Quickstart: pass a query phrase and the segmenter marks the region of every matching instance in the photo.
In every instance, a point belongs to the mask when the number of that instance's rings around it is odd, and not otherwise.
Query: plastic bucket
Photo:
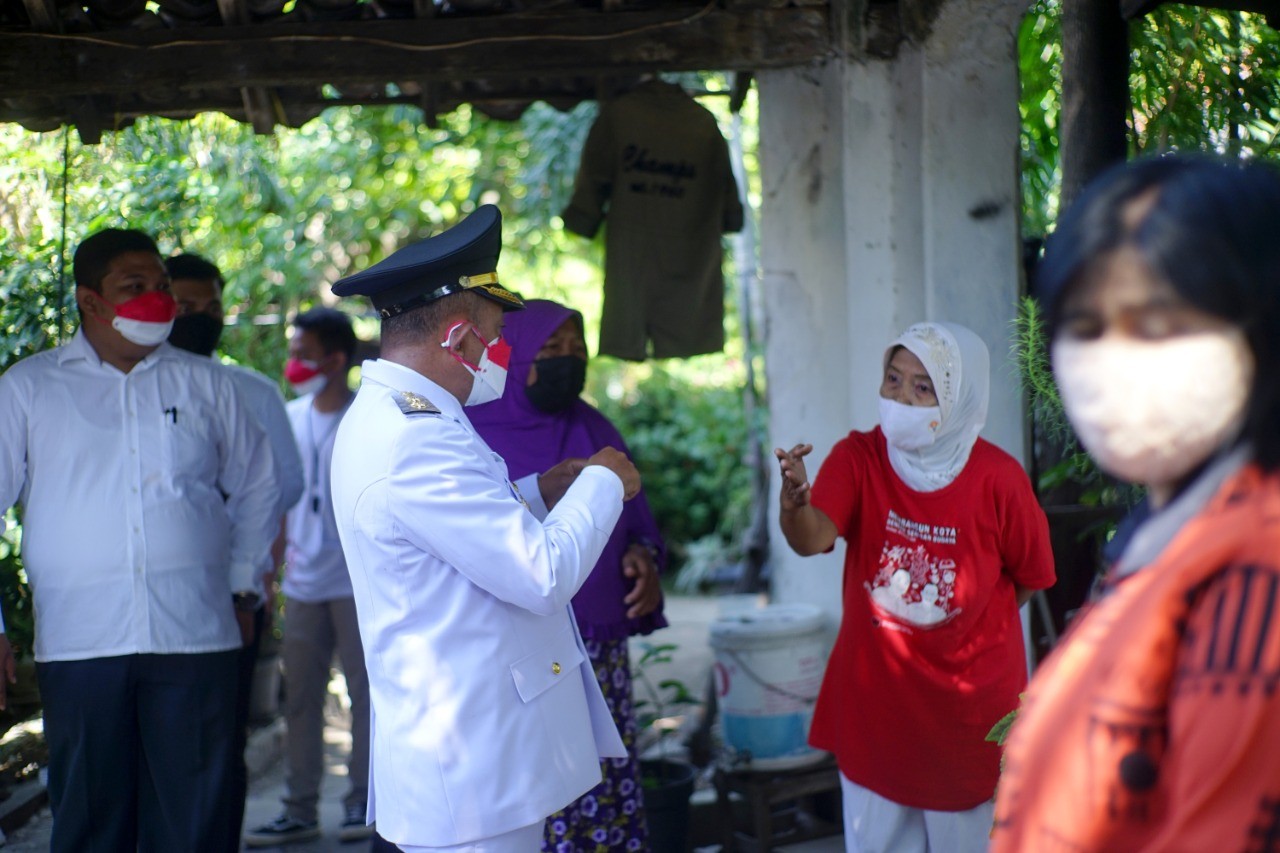
[[[710,626],[710,644],[715,654],[714,668],[723,739],[739,767],[764,770],[784,769],[804,765],[821,759],[827,754],[808,746],[807,735],[830,648],[826,630],[826,619],[819,607],[802,604],[778,604],[718,619]]]

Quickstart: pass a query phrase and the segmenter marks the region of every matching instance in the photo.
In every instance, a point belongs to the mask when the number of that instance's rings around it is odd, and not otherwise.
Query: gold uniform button
[[[551,667],[553,674],[558,675],[562,672],[562,668],[559,662],[553,662]]]

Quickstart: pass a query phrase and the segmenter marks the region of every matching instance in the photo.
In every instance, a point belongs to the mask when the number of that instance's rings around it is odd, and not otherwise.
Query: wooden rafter
[[[251,21],[247,5],[243,0],[217,0],[218,9],[224,25],[233,26],[241,26],[249,24]]]
[[[55,0],[22,0],[32,25],[32,30],[49,33],[61,31]]]
[[[256,133],[266,135],[273,133],[276,123],[276,112],[274,106],[274,93],[266,87],[243,87],[240,91],[245,114]],[[217,4],[224,26],[245,26],[251,24],[251,17],[246,0],[217,0]]]
[[[440,105],[438,84],[428,80],[420,80],[421,92],[419,104],[423,114],[423,120],[428,129],[438,129],[440,125],[439,116]],[[436,17],[436,7],[433,0],[413,0],[414,17],[419,20],[428,20]]]

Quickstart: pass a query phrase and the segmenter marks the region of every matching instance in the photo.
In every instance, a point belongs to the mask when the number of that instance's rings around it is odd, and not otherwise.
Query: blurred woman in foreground
[[[1007,762],[998,793],[992,851],[1273,851],[1280,840],[1280,420],[1280,179],[1268,167],[1169,157],[1127,164],[1100,177],[1069,210],[1048,242],[1039,281],[1049,319],[1054,370],[1066,410],[1084,446],[1111,475],[1146,486],[1148,498],[1121,527],[1101,593],[1035,677],[1007,746]]]

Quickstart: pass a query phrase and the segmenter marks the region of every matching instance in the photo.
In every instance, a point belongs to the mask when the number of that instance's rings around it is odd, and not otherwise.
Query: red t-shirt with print
[[[843,618],[818,697],[809,743],[835,754],[841,770],[852,781],[902,805],[945,812],[971,809],[992,797],[998,777],[1000,749],[984,739],[994,724],[1015,707],[1026,680],[1026,659],[1014,584],[1036,589],[1049,587],[1055,579],[1046,518],[1020,465],[1005,452],[979,438],[961,474],[944,489],[920,493],[907,487],[893,471],[879,427],[868,433],[853,432],[835,446],[813,482],[812,503],[832,520],[847,544],[843,581]]]

